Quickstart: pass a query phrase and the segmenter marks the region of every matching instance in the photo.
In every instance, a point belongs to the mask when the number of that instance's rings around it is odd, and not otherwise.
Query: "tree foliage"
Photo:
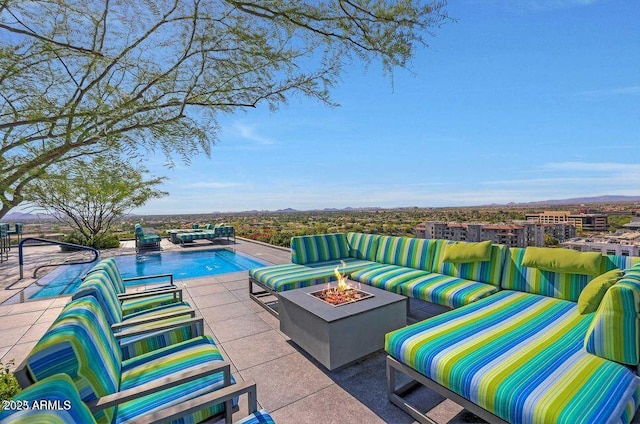
[[[104,243],[109,241],[109,232],[115,220],[135,208],[144,205],[149,199],[161,197],[167,194],[155,188],[164,180],[160,178],[145,179],[146,172],[144,168],[127,163],[112,155],[100,155],[94,156],[90,162],[78,159],[56,166],[52,174],[31,183],[26,194],[26,199],[37,208],[44,209],[60,221],[70,226],[74,231],[74,242],[95,247],[103,247]]]
[[[346,62],[379,60],[387,71],[407,65],[415,50],[446,18],[444,0],[353,0],[305,1],[261,0],[255,1],[211,0],[0,0],[0,218],[23,200],[25,187],[33,180],[44,176],[48,167],[74,158],[124,147],[156,149],[169,155],[177,154],[187,160],[196,150],[208,153],[218,134],[217,115],[265,103],[274,109],[295,92],[331,105],[330,90],[338,79]]]

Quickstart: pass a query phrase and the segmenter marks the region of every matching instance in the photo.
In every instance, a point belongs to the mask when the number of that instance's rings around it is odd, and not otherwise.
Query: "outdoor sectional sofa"
[[[292,263],[250,270],[250,294],[254,300],[283,291],[333,280],[333,268],[343,260],[348,264],[344,272],[353,280],[407,296],[449,307],[453,310],[386,334],[388,399],[421,422],[431,421],[402,397],[414,387],[424,385],[455,401],[490,422],[538,423],[565,423],[630,422],[639,406],[640,388],[637,373],[640,355],[640,258],[575,253],[592,261],[589,272],[579,272],[563,265],[560,250],[543,249],[550,263],[536,263],[535,250],[491,245],[482,258],[449,255],[462,243],[350,233],[299,237],[292,238]],[[580,313],[577,302],[585,288],[597,276],[614,269],[623,270],[590,313]],[[396,387],[396,375],[399,371],[413,380],[401,387]],[[254,284],[264,292],[254,292]]]

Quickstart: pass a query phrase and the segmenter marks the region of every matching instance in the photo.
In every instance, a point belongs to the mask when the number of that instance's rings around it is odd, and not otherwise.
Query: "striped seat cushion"
[[[434,241],[429,239],[421,239],[404,237],[380,236],[376,257],[376,262],[427,271],[431,271],[431,267],[433,251]]]
[[[400,287],[400,293],[406,296],[445,306],[452,308],[457,308],[478,300],[497,292],[499,288],[493,285],[435,273],[428,273],[428,274],[403,283]]]
[[[595,314],[586,336],[584,344],[587,351],[601,357],[625,364],[632,365],[638,365],[640,358],[640,280],[625,277],[612,286],[606,293],[598,309]]]
[[[624,269],[624,277],[633,279],[640,280],[640,263],[638,263],[628,268]]]
[[[347,240],[349,247],[349,255],[354,258],[371,261],[375,261],[380,237],[379,235],[368,234],[349,232],[347,235]]]
[[[445,262],[444,257],[446,246],[454,242],[446,240],[434,240],[434,254],[433,255],[434,259],[431,268],[434,272],[460,278],[499,286],[501,280],[503,264],[509,248],[504,245],[492,245],[490,260],[486,261],[466,263],[459,263]]]
[[[429,274],[425,271],[418,270],[410,268],[384,264],[377,264],[352,273],[351,278],[356,281],[365,284],[399,294],[401,294],[401,286],[405,283]]]
[[[258,411],[257,411],[241,420],[235,424],[275,424],[275,422],[268,412],[263,409]]]
[[[292,237],[291,242],[292,263],[302,265],[310,263],[330,261],[349,257],[349,247],[345,233],[336,233],[334,234],[326,234]]]
[[[183,242],[188,242],[196,240],[211,239],[216,237],[214,233],[215,232],[202,231],[198,232],[193,232],[176,234],[176,238]]]
[[[122,362],[122,373],[120,390],[132,389],[163,378],[170,377],[184,371],[224,360],[219,351],[210,337],[206,336],[191,339],[179,344],[171,346]],[[116,423],[133,420],[142,415],[173,406],[223,387],[224,383],[223,373],[219,373],[177,386],[127,402],[118,406]],[[200,422],[222,411],[224,405],[218,404],[192,414],[181,422]],[[232,376],[231,383],[236,383]]]
[[[631,370],[624,366],[588,353],[583,349],[583,341],[593,315],[580,315],[574,302],[521,292],[501,291],[491,296],[438,316],[387,334],[385,341],[386,351],[393,357],[454,392],[509,422],[544,423],[587,423],[629,421],[638,403],[638,379]]]
[[[0,411],[0,421],[4,424],[31,424],[36,423],[57,424],[80,423],[95,423],[95,419],[87,407],[82,401],[70,377],[64,374],[57,374],[28,387],[12,399],[20,404],[25,401],[31,407],[21,410],[2,407]],[[52,405],[59,404],[61,408],[53,408],[33,409],[34,401],[38,404],[44,401]],[[71,408],[64,408],[67,404]]]
[[[177,303],[179,303],[176,295],[171,293],[169,294],[162,294],[136,299],[128,299],[121,302],[122,313],[125,317],[135,313]]]
[[[306,266],[295,264],[288,264],[250,269],[249,276],[253,279],[278,292],[325,283],[336,280],[334,269],[340,264],[340,261],[330,261],[312,264],[314,266]],[[340,266],[339,271],[343,274],[348,274],[355,270],[370,266],[372,263],[368,261],[359,260],[352,258],[345,258],[346,267]]]

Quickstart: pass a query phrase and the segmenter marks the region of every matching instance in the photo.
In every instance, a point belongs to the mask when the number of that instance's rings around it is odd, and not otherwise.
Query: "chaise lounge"
[[[348,233],[292,238],[292,264],[253,269],[250,273],[250,296],[260,304],[263,296],[278,296],[279,292],[334,280],[332,269],[342,258],[347,264],[345,272],[355,281],[454,309],[437,316],[387,334],[385,341],[389,400],[421,422],[432,421],[402,397],[419,384],[425,385],[462,405],[490,422],[616,422],[629,423],[636,412],[640,396],[638,365],[640,324],[640,258],[581,253],[562,249],[513,248],[487,243],[455,243],[443,240],[427,240]],[[414,380],[404,387],[396,387],[396,375],[399,371]],[[262,292],[253,291],[256,285]]]

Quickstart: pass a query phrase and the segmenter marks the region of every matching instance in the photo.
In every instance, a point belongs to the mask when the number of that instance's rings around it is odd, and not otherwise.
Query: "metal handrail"
[[[50,264],[51,266],[56,265],[82,264],[94,262],[98,259],[100,254],[98,250],[94,248],[60,241],[42,238],[30,237],[21,240],[19,244],[19,259],[20,275],[19,279],[23,279],[23,262],[24,264],[23,247],[24,243],[31,240],[51,244],[69,247],[79,250],[86,250],[91,251],[94,255],[93,259],[75,262],[68,262],[57,264]]]

